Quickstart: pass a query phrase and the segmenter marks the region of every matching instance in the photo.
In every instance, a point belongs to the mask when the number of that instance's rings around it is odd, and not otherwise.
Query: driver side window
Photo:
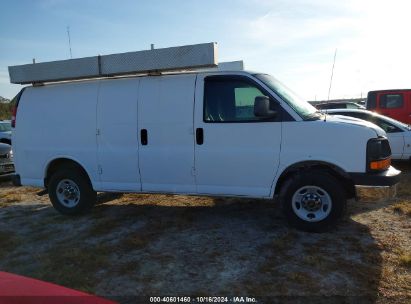
[[[265,96],[260,90],[251,86],[246,87],[240,87],[234,88],[235,108],[236,115],[236,119],[241,120],[253,120],[257,117],[254,116],[254,105],[255,97],[260,96]]]
[[[259,96],[268,96],[261,91],[257,86],[252,83],[242,79],[233,77],[214,77],[213,76],[205,78],[204,108],[203,119],[206,122],[247,122],[268,121],[254,115],[254,106],[255,98]],[[270,107],[274,107],[274,105],[270,105]]]

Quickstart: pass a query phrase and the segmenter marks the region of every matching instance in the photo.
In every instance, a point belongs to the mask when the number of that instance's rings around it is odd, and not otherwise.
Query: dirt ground
[[[279,211],[277,204],[269,201],[164,195],[100,194],[98,204],[89,214],[77,217],[62,216],[55,211],[46,196],[36,197],[37,189],[26,187],[15,188],[7,181],[0,182],[0,270],[40,279],[124,302],[134,302],[135,296],[253,296],[260,302],[302,303],[319,302],[346,303],[410,303],[411,297],[411,166],[402,164],[396,164],[404,173],[395,199],[375,201],[349,202],[347,215],[334,231],[321,234],[310,234],[289,228]]]

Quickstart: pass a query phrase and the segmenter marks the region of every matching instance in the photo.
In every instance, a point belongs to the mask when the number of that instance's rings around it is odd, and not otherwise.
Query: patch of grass
[[[303,285],[307,286],[312,285],[312,281],[313,281],[309,273],[305,272],[297,271],[295,272],[291,272],[286,274],[286,277],[294,283],[302,284]]]
[[[122,275],[131,275],[139,271],[139,266],[137,262],[135,261],[131,261],[129,262],[121,262],[117,265],[114,266],[112,270],[114,273]]]
[[[264,245],[261,249],[262,251],[269,250],[271,253],[270,258],[265,260],[265,262],[261,264],[258,270],[260,272],[270,276],[280,276],[279,267],[283,264],[279,261],[279,257],[288,257],[288,252],[292,247],[298,237],[297,233],[291,230],[281,235],[274,239],[270,244]]]
[[[2,195],[2,200],[0,202],[0,207],[4,207],[8,205],[9,204],[21,201],[21,195],[13,193],[9,194],[6,194]]]
[[[400,254],[399,261],[402,266],[408,267],[406,268],[411,268],[411,253],[405,253],[401,255]]]
[[[94,222],[87,233],[91,236],[97,236],[106,235],[110,233],[115,229],[125,224],[121,217],[116,217],[118,218],[108,218],[97,220],[94,221]]]
[[[271,260],[267,260],[258,267],[258,272],[261,273],[262,273],[267,276],[273,277],[277,277],[281,276],[281,272],[280,270],[281,266],[281,262],[275,257],[274,256]]]
[[[395,204],[391,207],[394,212],[403,215],[407,215],[405,216],[411,217],[411,203],[408,201],[403,201]]]
[[[357,189],[356,187],[357,194],[361,199],[361,201],[366,202],[379,202],[384,200],[389,197],[390,197],[392,189],[385,187],[374,188],[366,187],[358,187]]]
[[[409,176],[403,176],[401,179],[401,180],[397,187],[397,196],[400,197],[411,197],[411,186],[410,188],[411,181],[411,177]]]
[[[119,241],[118,246],[121,250],[128,251],[145,248],[149,243],[153,242],[169,228],[173,226],[169,221],[160,222],[154,221],[149,221],[143,229],[139,231],[134,231],[130,233],[124,237]]]
[[[284,234],[273,240],[271,246],[274,252],[285,252],[292,247],[295,242],[296,242],[298,238],[298,234],[295,231],[291,230],[289,231],[288,231]]]
[[[320,254],[325,255],[323,254],[328,254],[330,247],[329,249],[329,245],[330,241],[327,239],[319,239],[319,240],[311,242],[306,242],[305,241],[303,250],[306,255],[312,255],[314,256]]]
[[[17,247],[18,247],[21,242],[17,235],[14,232],[10,231],[0,231],[0,258],[2,258],[12,251]]]
[[[55,231],[51,231],[36,229],[38,230],[33,230],[31,235],[29,241],[35,243],[37,242],[42,243],[47,242],[52,238],[52,234],[54,237]]]
[[[6,261],[2,266],[2,270],[13,272],[17,272],[13,270],[16,269],[18,269],[21,264],[21,256],[20,255],[14,256],[8,259],[6,259]]]
[[[209,253],[208,252],[207,256],[210,260],[214,260],[222,256],[223,254],[223,252],[219,251],[213,251]]]
[[[322,266],[325,262],[324,260],[324,256],[320,255],[305,255],[303,258],[304,265],[305,264],[311,266],[318,267]]]
[[[111,248],[103,245],[84,247],[77,244],[60,244],[59,246],[36,256],[36,260],[40,263],[39,267],[36,267],[37,271],[28,275],[36,278],[78,290],[89,292],[94,292],[95,280],[95,275],[99,270],[104,269],[110,266],[109,260],[109,256],[111,252]]]
[[[146,236],[148,235],[144,235],[132,234],[127,237],[123,238],[119,244],[120,248],[124,250],[128,251],[136,249],[140,249],[146,247],[149,243],[151,238]]]

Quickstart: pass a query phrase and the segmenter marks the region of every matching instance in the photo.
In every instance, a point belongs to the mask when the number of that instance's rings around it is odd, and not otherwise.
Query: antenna
[[[330,82],[330,84],[328,94],[328,100],[326,101],[329,101],[330,97],[330,95],[332,83],[334,68],[336,59],[337,49],[335,51],[333,64],[332,67]]]
[[[69,47],[70,57],[72,60],[72,52],[71,43],[70,32],[70,28],[71,27],[67,26],[67,31],[68,39]]]
[[[333,75],[335,63],[336,59],[337,49],[336,47],[335,51],[333,63],[332,68],[330,82],[330,84],[328,92],[327,105],[330,99],[330,95],[332,84]],[[325,111],[324,121],[326,121],[327,115],[327,107]]]

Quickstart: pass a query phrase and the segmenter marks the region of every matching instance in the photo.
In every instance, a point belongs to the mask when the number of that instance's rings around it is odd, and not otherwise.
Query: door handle
[[[197,128],[196,131],[196,142],[198,145],[202,145],[204,141],[204,135],[203,128]]]
[[[148,143],[148,134],[146,129],[141,129],[140,134],[140,138],[142,146],[143,145],[147,145]]]

